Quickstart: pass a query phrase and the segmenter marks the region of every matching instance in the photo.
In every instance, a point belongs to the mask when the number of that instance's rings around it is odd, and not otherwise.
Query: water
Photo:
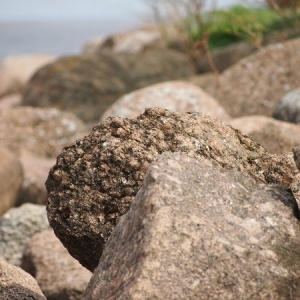
[[[61,56],[62,55],[75,54],[79,53],[84,43],[91,38],[96,36],[107,35],[128,30],[139,26],[142,22],[137,19],[131,18],[125,18],[117,20],[93,21],[44,22],[5,22],[0,23],[0,60],[9,55],[30,54],[52,54]]]

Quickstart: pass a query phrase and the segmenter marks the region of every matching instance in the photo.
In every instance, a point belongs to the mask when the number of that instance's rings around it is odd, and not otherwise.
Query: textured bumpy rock
[[[300,134],[300,126],[286,122],[279,121],[272,118],[267,117],[263,116],[246,116],[239,118],[233,119],[227,122],[232,126],[240,130],[251,137],[256,141],[266,148],[268,152],[273,153],[285,153],[290,152],[294,145],[299,140]]]
[[[16,203],[19,192],[20,191],[23,179],[23,172],[21,164],[19,160],[11,153],[7,149],[0,147],[0,207],[0,216],[6,211],[15,205]]]
[[[273,116],[277,119],[286,121],[294,123],[300,123],[300,90],[299,88],[297,89],[292,91],[285,95],[277,104],[274,110]]]
[[[300,269],[298,263],[300,256],[300,224],[293,214],[293,210],[297,207],[292,195],[279,185],[257,184],[249,175],[233,170],[227,172],[221,171],[206,160],[201,161],[179,154],[164,153],[150,167],[144,182],[129,212],[123,216],[113,232],[83,298],[87,300],[108,299],[295,299],[300,298]]]
[[[22,107],[18,107],[13,109],[0,109],[0,139],[2,145],[19,154],[25,152],[29,152],[30,154],[45,157],[56,157],[63,147],[69,144],[73,141],[87,132],[87,128],[82,121],[72,114],[60,111],[56,109],[44,108]]]
[[[30,238],[33,235],[44,230],[49,229],[49,224],[47,219],[45,206],[29,204],[25,204],[19,207],[11,209],[3,215],[0,219],[0,257],[2,257],[8,262],[20,267],[23,250],[26,243]]]
[[[114,103],[109,109],[104,112],[101,119],[103,120],[108,117],[118,116],[119,117],[133,118],[144,112],[145,109],[151,107],[159,107],[179,112],[202,112],[220,119],[224,121],[231,119],[223,107],[214,99],[200,88],[190,83],[182,81],[172,81],[170,82],[160,83],[130,93],[123,96]]]
[[[254,54],[239,61],[239,62],[228,69],[220,76],[220,81],[221,89],[214,83],[205,89],[216,99],[219,100],[232,117],[238,117],[246,115],[262,115],[271,116],[275,105],[286,93],[300,86],[300,68],[297,67],[300,63],[300,55],[298,50],[300,46],[300,38],[279,44],[274,44],[266,47]]]
[[[90,270],[94,270],[97,265],[105,244],[117,222],[120,216],[127,212],[144,178],[147,169],[151,162],[157,158],[164,151],[183,152],[192,157],[199,158],[206,157],[216,164],[228,169],[236,169],[248,173],[258,181],[280,183],[289,186],[296,170],[292,157],[270,155],[264,148],[247,136],[218,120],[200,113],[181,114],[157,108],[147,110],[144,114],[134,119],[109,118],[95,126],[91,133],[74,144],[64,149],[57,159],[57,163],[51,170],[46,183],[49,194],[47,210],[50,223],[56,234],[71,254]]]
[[[26,300],[47,300],[43,294],[37,283],[33,277],[24,271],[20,268],[9,264],[3,260],[0,259],[0,299],[5,300],[19,300],[23,299]]]
[[[70,256],[68,252],[54,234],[52,230],[48,230],[35,234],[28,242],[23,253],[22,264],[22,268],[34,277],[37,281],[41,289],[48,300],[62,300],[66,299],[71,300],[81,299],[82,294],[86,288],[92,274],[78,263],[79,262]]]

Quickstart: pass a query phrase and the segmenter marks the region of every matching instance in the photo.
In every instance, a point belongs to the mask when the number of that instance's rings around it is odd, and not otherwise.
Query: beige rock
[[[34,278],[20,268],[7,263],[4,260],[0,259],[0,299],[7,300],[19,300],[23,299],[42,300],[46,300],[46,299]]]
[[[130,93],[123,96],[104,112],[101,119],[103,120],[109,117],[115,117],[115,116],[127,118],[133,118],[144,112],[145,108],[155,107],[159,107],[179,112],[202,112],[220,119],[221,120],[226,121],[230,119],[229,116],[221,105],[214,99],[199,87],[188,82],[180,81],[171,81],[153,85]]]
[[[68,299],[72,300],[81,299],[82,294],[86,288],[92,274],[90,272],[80,265],[78,261],[71,257],[66,248],[65,249],[52,230],[48,230],[34,235],[28,242],[23,254],[22,268],[30,274],[34,276],[47,299],[54,299],[61,300]]]
[[[243,133],[248,135],[258,142],[263,146],[271,153],[283,153],[290,152],[295,144],[299,140],[300,134],[300,126],[286,122],[276,120],[268,117],[262,116],[247,116],[230,120],[228,123],[232,126],[242,131]]]
[[[113,232],[83,298],[84,300],[113,299],[294,299],[300,298],[300,269],[298,264],[300,253],[300,225],[293,212],[297,207],[292,195],[279,185],[256,184],[252,177],[235,170],[227,172],[216,167],[207,161],[201,161],[178,154],[165,154],[150,166],[143,184],[129,212],[123,216]]]
[[[0,98],[0,109],[12,108],[20,105],[21,103],[22,96],[20,94],[16,93],[15,94],[11,94],[4,96]]]
[[[0,216],[4,214],[5,212],[16,204],[17,198],[22,185],[23,177],[23,173],[22,166],[20,162],[16,156],[12,154],[9,150],[2,147],[0,147]]]
[[[49,63],[54,61],[55,57],[48,55],[21,55],[17,56],[10,56],[5,58],[0,64],[0,96],[11,93],[18,92],[22,90],[29,79],[33,74],[37,70],[41,67]]]

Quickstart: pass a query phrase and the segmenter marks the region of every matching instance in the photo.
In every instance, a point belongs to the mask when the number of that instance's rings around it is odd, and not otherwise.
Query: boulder
[[[21,187],[23,179],[23,173],[22,166],[18,158],[5,148],[0,147],[0,192],[1,190],[0,199],[0,216],[16,204],[17,198],[19,194]]]
[[[298,50],[300,46],[300,38],[281,43],[270,45],[263,48],[254,54],[243,59],[228,69],[220,76],[219,87],[214,83],[206,87],[205,90],[221,103],[232,117],[238,117],[248,115],[262,115],[271,116],[275,105],[286,93],[300,86],[300,69],[297,67],[300,63],[300,55]]]
[[[17,56],[10,56],[6,58],[0,62],[0,96],[8,94],[17,92],[21,92],[27,82],[36,70],[49,63],[54,61],[55,57],[48,55],[21,55]]]
[[[6,300],[18,300],[22,299],[39,300],[46,300],[46,299],[34,278],[20,268],[7,263],[4,260],[0,259],[0,299]]]
[[[125,82],[122,78],[123,71],[120,65],[113,59],[105,55],[100,55],[97,59],[77,56],[64,57],[38,70],[31,79],[27,85],[23,95],[23,104],[26,105],[44,107],[53,107],[74,113],[86,122],[92,122],[99,119],[101,114],[110,104],[127,91]]]
[[[54,234],[52,230],[48,230],[35,234],[28,242],[23,253],[22,268],[34,277],[37,281],[41,289],[48,300],[63,300],[68,299],[72,300],[81,299],[82,294],[86,288],[92,274],[78,263],[79,262],[70,256],[68,252]]]
[[[159,107],[179,112],[202,112],[225,121],[230,119],[229,116],[221,105],[214,99],[199,87],[188,82],[182,81],[169,81],[171,82],[160,83],[132,92],[123,96],[105,111],[101,119],[103,120],[108,117],[115,116],[133,118],[144,112],[145,109],[151,107]]]
[[[300,88],[293,90],[282,97],[282,98],[276,105],[274,109],[273,116],[276,119],[294,123],[300,123]]]
[[[120,216],[127,212],[135,196],[141,185],[150,163],[165,151],[180,152],[199,159],[203,157],[210,159],[214,164],[219,165],[227,169],[236,169],[249,174],[258,181],[265,182],[279,183],[288,186],[291,182],[296,170],[292,157],[271,155],[260,145],[247,136],[218,120],[201,113],[190,113],[182,114],[158,108],[150,109],[135,119],[109,118],[95,126],[90,134],[77,141],[64,149],[57,159],[57,163],[51,169],[46,184],[49,195],[47,209],[49,221],[58,237],[69,251],[84,266],[93,272],[97,265],[102,252],[107,241]]]
[[[29,204],[25,204],[19,207],[11,209],[3,215],[0,219],[0,257],[2,257],[8,262],[20,267],[23,250],[26,243],[30,238],[33,235],[44,230],[49,229],[49,225],[46,214],[45,206]]]
[[[181,154],[164,153],[150,166],[143,184],[129,212],[123,216],[113,232],[83,298],[87,300],[106,299],[262,299],[298,299],[300,295],[300,270],[296,262],[300,256],[300,225],[294,214],[294,210],[298,209],[292,195],[279,185],[256,184],[253,178],[236,170],[224,172],[207,161],[200,161]]]
[[[258,142],[267,149],[268,152],[273,153],[283,153],[290,152],[294,145],[299,140],[300,132],[300,126],[286,122],[275,120],[272,118],[264,116],[246,116],[230,120],[228,123],[235,128],[241,130],[243,133],[248,135]]]
[[[0,136],[1,144],[19,155],[26,151],[34,155],[44,157],[56,157],[63,147],[69,144],[70,142],[86,133],[87,129],[83,122],[71,113],[61,112],[57,109],[49,108],[18,107],[11,109],[0,109]]]
[[[13,93],[15,94],[11,94],[1,97],[0,100],[0,109],[12,108],[20,105],[21,103],[22,98],[21,94],[17,93]]]

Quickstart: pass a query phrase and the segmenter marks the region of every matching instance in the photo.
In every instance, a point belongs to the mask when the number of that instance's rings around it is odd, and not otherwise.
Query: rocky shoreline
[[[0,299],[48,299],[52,300],[105,299],[300,299],[298,257],[300,253],[300,211],[299,148],[300,92],[299,55],[300,38],[269,45],[227,67],[217,80],[210,74],[198,74],[189,57],[179,50],[169,48],[154,27],[134,31],[87,43],[81,55],[68,57],[24,56],[6,59],[0,62],[0,220]]]

